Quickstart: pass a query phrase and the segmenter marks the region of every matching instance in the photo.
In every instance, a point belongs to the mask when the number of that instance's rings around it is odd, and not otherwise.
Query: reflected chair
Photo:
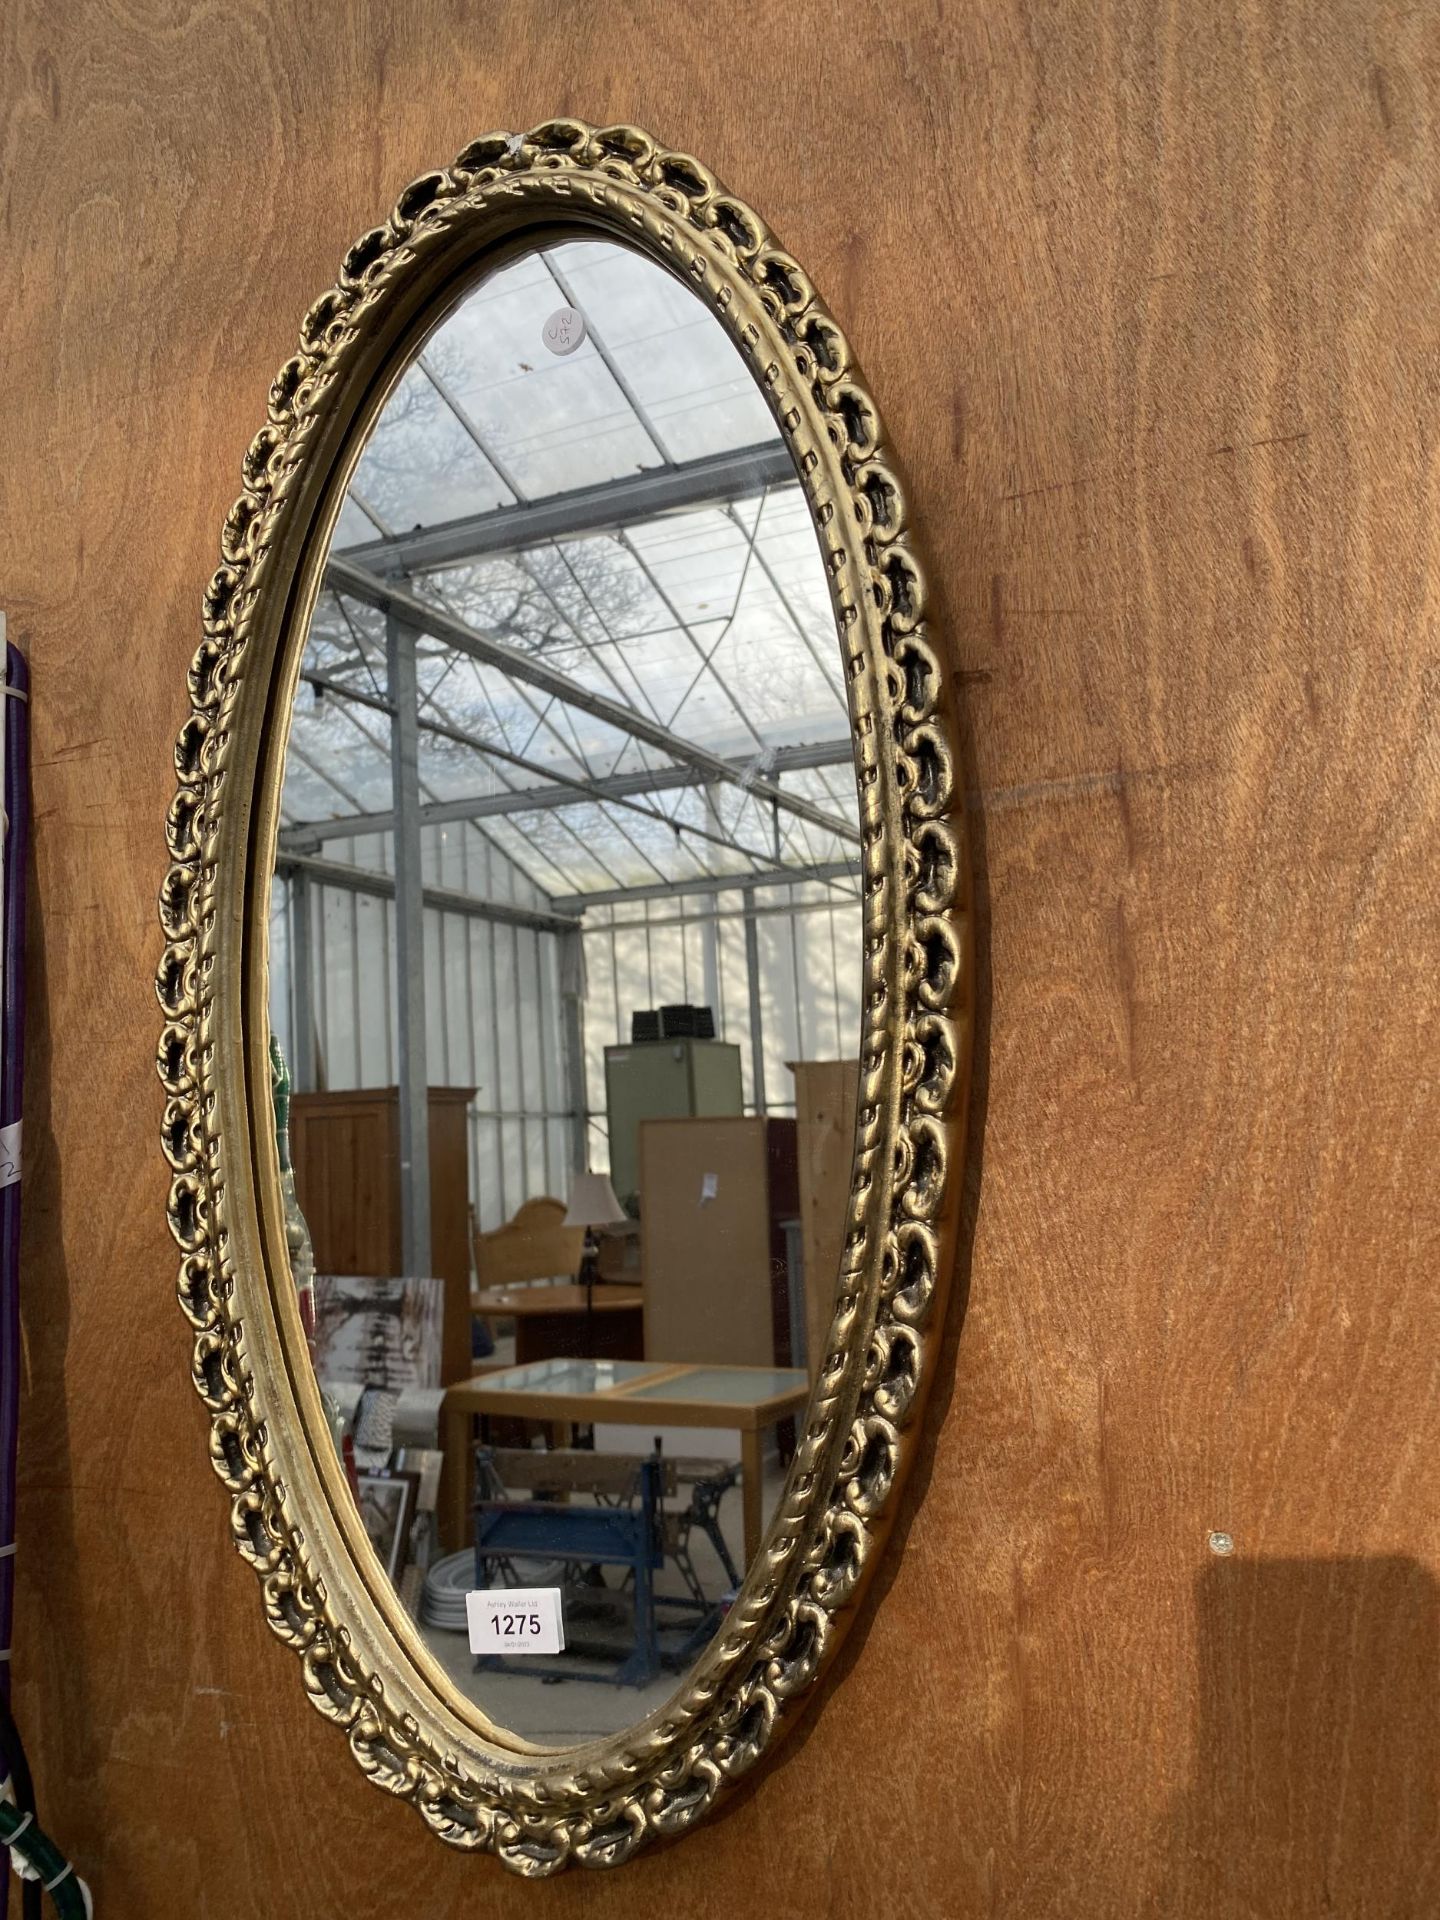
[[[481,1233],[476,1226],[472,1209],[471,1220],[474,1281],[472,1297],[492,1289],[559,1279],[575,1280],[580,1272],[586,1230],[565,1225],[566,1203],[545,1194],[525,1201],[505,1225]],[[493,1337],[488,1319],[477,1315]]]

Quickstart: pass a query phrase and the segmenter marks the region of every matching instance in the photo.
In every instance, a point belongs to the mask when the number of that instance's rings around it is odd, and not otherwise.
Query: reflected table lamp
[[[623,1224],[627,1218],[617,1199],[608,1176],[587,1171],[577,1173],[573,1179],[568,1209],[563,1222],[564,1227],[581,1227],[585,1230],[580,1278],[585,1288],[586,1311],[585,1332],[587,1347],[593,1357],[594,1339],[593,1315],[594,1285],[597,1277],[599,1248],[594,1229],[601,1227]]]

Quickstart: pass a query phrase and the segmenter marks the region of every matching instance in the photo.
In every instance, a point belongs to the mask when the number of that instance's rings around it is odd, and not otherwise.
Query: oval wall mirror
[[[682,1832],[767,1748],[852,1619],[913,1447],[950,1269],[970,1037],[969,927],[957,756],[900,490],[846,342],[799,268],[701,166],[634,131],[556,122],[523,137],[489,136],[405,192],[389,222],[357,242],[275,384],[210,590],[171,816],[161,1061],[182,1296],[238,1546],[319,1710],[344,1728],[361,1767],[455,1845],[493,1850],[522,1873],[620,1861],[648,1836]]]

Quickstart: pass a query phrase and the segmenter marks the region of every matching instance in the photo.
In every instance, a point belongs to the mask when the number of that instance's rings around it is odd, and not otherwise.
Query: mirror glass
[[[844,677],[819,543],[792,461],[758,387],[716,317],[655,261],[608,240],[557,237],[492,272],[446,313],[393,387],[352,472],[311,619],[289,733],[270,931],[272,1057],[293,1272],[332,1434],[376,1552],[440,1667],[496,1726],[559,1747],[621,1729],[661,1705],[717,1630],[777,1500],[831,1316],[852,1160],[860,1016],[860,835]]]

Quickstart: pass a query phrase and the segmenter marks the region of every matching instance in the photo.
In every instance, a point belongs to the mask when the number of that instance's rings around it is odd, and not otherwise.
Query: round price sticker
[[[576,351],[583,342],[586,335],[585,321],[579,310],[566,305],[553,313],[546,322],[541,333],[548,349],[557,355],[566,356]]]

